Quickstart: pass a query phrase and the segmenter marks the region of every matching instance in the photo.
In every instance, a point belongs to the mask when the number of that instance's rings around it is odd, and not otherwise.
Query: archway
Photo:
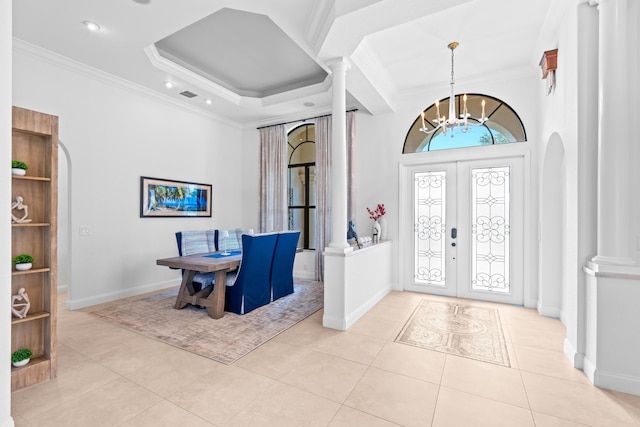
[[[71,161],[70,154],[66,146],[59,140],[58,161],[58,292],[61,293],[67,292],[69,298],[72,291],[71,258],[72,250],[71,209]]]

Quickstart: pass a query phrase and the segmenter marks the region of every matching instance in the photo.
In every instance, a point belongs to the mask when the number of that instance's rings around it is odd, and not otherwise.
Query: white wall
[[[389,228],[387,239],[392,241],[392,253],[394,257],[391,271],[394,289],[404,289],[400,279],[399,260],[397,255],[399,251],[400,226],[413,228],[413,224],[400,224],[399,187],[399,163],[404,157],[402,151],[405,137],[409,128],[421,111],[438,99],[448,96],[448,84],[428,88],[421,92],[404,94],[397,102],[398,109],[391,114],[372,116],[362,113],[357,114],[356,184],[356,228],[361,235],[370,234],[373,221],[369,219],[366,207],[374,208],[378,203],[385,203]],[[544,85],[539,79],[538,58],[532,58],[532,65],[524,69],[510,70],[480,79],[469,81],[459,76],[455,89],[457,93],[471,92],[487,94],[502,100],[508,104],[517,112],[524,124],[528,141],[526,145],[531,150],[539,144],[538,119],[538,98],[537,93]],[[525,255],[529,260],[527,264],[532,270],[525,271],[531,293],[524,298],[534,305],[537,298],[537,246],[534,232],[530,247],[525,250]],[[524,185],[529,187],[532,194],[530,201],[533,209],[530,220],[532,224],[537,224],[537,182],[529,182]],[[421,156],[427,161],[435,156],[455,156],[454,149],[446,153],[423,153],[415,156]],[[530,159],[534,166],[537,162],[537,155],[534,150]]]
[[[253,127],[241,129],[124,86],[88,69],[77,70],[55,59],[41,60],[24,47],[15,51],[14,104],[60,116],[60,137],[70,153],[71,197],[71,274],[70,305],[78,307],[164,285],[176,279],[178,273],[155,266],[155,258],[175,255],[174,232],[181,229],[229,227],[258,228],[259,196],[259,132]],[[396,104],[400,107],[394,113],[374,116],[358,112],[356,136],[356,228],[361,235],[369,234],[372,225],[365,208],[384,203],[387,208],[388,238],[393,241],[392,253],[398,253],[399,220],[398,165],[406,132],[419,112],[436,99],[447,96],[448,85],[438,85],[418,92],[402,94]],[[470,79],[459,76],[455,91],[485,93],[503,100],[518,112],[525,126],[530,147],[540,147],[532,155],[532,168],[538,170],[537,158],[544,150],[546,137],[556,130],[572,147],[567,148],[567,176],[576,176],[576,123],[561,126],[566,119],[576,117],[571,106],[570,78],[575,57],[568,48],[559,55],[562,73],[558,73],[558,96],[543,98],[544,85],[538,65],[540,51],[532,53],[530,65],[518,70],[504,70],[492,76],[480,76]],[[141,175],[214,183],[213,219],[139,219],[139,179]],[[528,298],[537,298],[537,247],[529,250],[531,292]],[[538,180],[530,182],[533,208],[531,224],[538,224],[537,194]],[[567,38],[575,46],[574,24],[553,37]],[[568,199],[568,223],[577,216],[577,201]],[[90,226],[92,235],[84,237],[78,235],[79,226]],[[398,260],[394,260],[391,274],[395,282],[399,276]],[[567,186],[567,194],[576,194],[577,178]],[[577,259],[575,244],[567,249],[569,258]],[[558,41],[551,41],[544,48],[557,47]],[[565,233],[575,237],[577,230],[570,228]]]
[[[370,235],[373,224],[365,208],[373,208],[379,203],[385,204],[388,227],[387,239],[391,240],[391,252],[393,256],[391,274],[393,289],[401,289],[398,253],[400,223],[399,188],[399,163],[403,157],[402,150],[407,131],[421,111],[438,99],[448,96],[449,86],[445,84],[427,88],[418,92],[402,94],[395,104],[399,106],[394,113],[372,116],[359,110],[356,119],[356,138],[355,161],[356,177],[354,185],[356,211],[355,216],[356,229],[359,235]],[[457,93],[470,92],[483,93],[503,100],[518,113],[526,129],[528,141],[526,145],[531,152],[531,167],[536,170],[538,153],[534,148],[540,144],[540,133],[538,128],[540,92],[544,89],[544,82],[540,79],[539,56],[532,56],[530,65],[522,69],[506,70],[491,76],[484,76],[468,79],[459,78],[455,88]],[[247,224],[256,221],[259,208],[259,132],[253,128],[247,128],[243,133],[245,163],[244,214],[243,219]],[[530,246],[525,251],[529,269],[525,273],[530,293],[524,299],[531,305],[535,306],[538,292],[537,285],[537,244],[534,231]],[[533,180],[526,184],[531,194],[530,224],[538,224],[537,194],[538,182]],[[435,153],[423,153],[426,160]]]
[[[59,135],[70,155],[69,174],[71,178],[71,225],[71,266],[68,301],[69,308],[77,308],[173,285],[179,277],[179,272],[155,265],[155,259],[177,255],[174,232],[185,229],[244,227],[242,160],[242,130],[238,127],[197,112],[91,69],[69,63],[56,56],[42,54],[18,43],[14,50],[13,104],[19,106],[60,116]],[[140,176],[147,176],[213,184],[212,218],[139,218]],[[90,236],[79,236],[79,226],[90,226]]]
[[[630,55],[629,64],[630,69],[629,76],[632,76],[629,83],[630,89],[630,94],[634,94],[630,99],[628,107],[630,110],[630,117],[638,117],[640,114],[640,107],[637,102],[640,91],[640,83],[637,77],[640,73],[640,56],[638,52],[640,48],[640,29],[637,24],[633,24],[628,27],[631,34],[630,50],[636,54]],[[640,261],[640,244],[637,243],[640,241],[640,198],[634,197],[633,207],[635,215],[632,217],[637,218],[635,231],[636,241],[636,259]],[[630,2],[631,17],[629,22],[636,23],[640,22],[640,1]],[[640,144],[633,144],[634,149],[633,154],[635,159],[640,159]],[[640,183],[640,168],[634,168],[634,174],[633,178],[635,183]],[[634,137],[638,143],[637,133],[633,133]]]
[[[561,319],[567,328],[567,338],[565,342],[565,352],[575,367],[582,367],[583,354],[595,354],[597,349],[585,347],[585,330],[600,330],[597,319],[617,318],[614,305],[602,305],[597,307],[587,302],[586,293],[594,294],[594,284],[587,281],[582,269],[597,253],[597,203],[598,107],[598,12],[596,7],[584,2],[562,4],[558,2],[558,11],[548,14],[552,21],[541,32],[539,51],[558,48],[558,70],[556,74],[556,90],[549,96],[541,95],[541,137],[540,153],[546,153],[550,139],[559,138],[565,151],[564,158],[563,185],[565,189],[564,205],[565,217],[560,228],[564,245],[557,248],[555,253],[548,254],[562,259],[563,270],[560,277],[562,285]],[[640,15],[640,9],[637,2],[629,2],[631,38],[628,64],[617,64],[630,67],[629,76],[636,76],[638,72],[638,47],[640,43],[640,34],[635,23]],[[633,211],[632,218],[636,218],[629,233],[630,239],[635,246],[635,261],[640,264],[640,248],[637,244],[640,228],[640,210],[638,198],[631,195]],[[638,111],[637,101],[638,85],[637,78],[628,82],[630,103],[620,99],[621,111],[631,110],[629,117],[637,117]],[[630,188],[637,188],[640,183],[640,172],[636,167],[628,178],[634,183]],[[634,164],[640,160],[640,149],[632,143]],[[600,331],[607,336],[617,336],[614,330]],[[545,179],[542,164],[539,171],[540,180]],[[551,267],[543,262],[539,269],[544,270]],[[548,281],[542,281],[541,286],[553,285]],[[551,226],[543,223],[542,228]],[[631,296],[628,292],[622,298]],[[549,208],[541,204],[541,209]]]
[[[564,156],[561,171],[548,170],[549,165],[541,164],[536,174],[540,182],[556,179],[558,188],[564,188],[563,205],[557,209],[563,213],[562,223],[540,222],[542,237],[553,238],[553,232],[560,232],[562,245],[541,245],[545,248],[550,247],[539,267],[541,271],[556,272],[557,276],[540,282],[542,294],[553,295],[557,292],[556,283],[561,285],[560,317],[567,328],[567,340],[565,347],[571,360],[579,367],[581,363],[576,358],[576,352],[583,353],[584,292],[585,282],[582,266],[596,253],[597,102],[597,10],[587,4],[558,4],[555,13],[549,13],[550,21],[541,33],[539,47],[540,55],[544,50],[558,49],[558,69],[556,73],[556,87],[550,95],[540,92],[541,119],[539,124],[541,135],[539,150],[540,156],[546,156],[549,142],[561,143]],[[540,308],[542,312],[554,313],[557,304]],[[554,268],[553,259],[562,259],[561,271]],[[540,204],[540,210],[554,209],[547,204]],[[552,173],[555,177],[544,176],[545,171]],[[545,214],[541,219],[554,217]]]
[[[540,283],[537,309],[542,314],[558,318],[561,312],[563,289],[564,255],[563,250],[566,246],[564,233],[566,192],[565,187],[566,179],[564,163],[564,149],[561,138],[556,134],[552,134],[541,162],[541,179],[539,249],[539,275]]]
[[[183,229],[240,227],[257,229],[259,208],[259,133],[253,126],[242,130],[234,126],[157,99],[135,88],[131,90],[115,80],[89,69],[71,67],[58,57],[34,56],[30,49],[19,45],[14,51],[14,104],[60,116],[60,137],[69,153],[70,201],[71,268],[68,306],[77,308],[175,284],[177,272],[155,266],[156,258],[176,255],[174,232]],[[387,208],[388,236],[393,242],[393,253],[397,253],[398,223],[398,163],[407,129],[421,110],[435,99],[445,95],[447,87],[438,87],[426,93],[404,96],[401,110],[393,114],[374,117],[359,112],[357,122],[356,189],[357,227],[360,234],[370,234],[372,223],[365,209],[383,202]],[[209,183],[213,183],[213,219],[139,219],[139,179],[141,175]],[[524,82],[532,83],[533,66],[531,71],[505,79],[501,75],[492,80],[459,85],[458,91],[471,90],[489,94],[505,100],[521,115],[531,139],[536,133],[528,124],[536,111],[527,102],[530,90]],[[80,226],[90,226],[91,235],[80,237],[78,231]],[[398,263],[394,259],[392,273],[393,282],[398,276]]]
[[[260,210],[260,148],[259,131],[254,127],[248,127],[243,131],[242,138],[242,155],[243,159],[242,170],[243,179],[242,198],[244,208],[242,214],[242,219],[247,228],[253,228],[257,233],[260,228],[259,214]]]
[[[0,290],[0,301],[4,302],[0,306],[0,360],[4,360],[0,368],[0,427],[10,427],[14,425],[11,415],[11,366],[9,362],[11,351],[11,315],[9,302],[11,298],[11,286],[4,285],[11,282],[11,273],[9,261],[11,257],[11,239],[6,237],[11,235],[10,209],[2,209],[0,213],[0,233],[3,237],[0,241],[0,257],[3,261],[0,265]],[[0,164],[8,165],[11,158],[11,133],[12,53],[11,49],[12,39],[12,2],[0,2],[0,65],[0,118]],[[11,199],[11,178],[9,168],[0,168],[0,200],[4,200],[5,207]]]

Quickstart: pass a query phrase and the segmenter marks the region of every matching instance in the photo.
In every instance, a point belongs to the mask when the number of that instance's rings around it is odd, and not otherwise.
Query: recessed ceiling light
[[[211,99],[207,99],[205,100],[206,104],[210,105],[212,104],[212,100]]]
[[[165,81],[167,82],[164,82],[165,87],[169,89],[173,88],[175,85],[174,83],[170,81]]]
[[[305,102],[303,105],[307,107],[311,107],[315,106],[315,103],[311,102]]]
[[[100,26],[96,23],[89,21],[83,21],[83,23],[88,30],[95,32],[99,30],[100,28]]]

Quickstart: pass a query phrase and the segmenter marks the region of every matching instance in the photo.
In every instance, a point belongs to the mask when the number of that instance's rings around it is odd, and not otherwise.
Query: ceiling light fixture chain
[[[432,121],[438,125],[432,130],[427,130],[424,115],[424,110],[421,114],[422,120],[422,126],[419,130],[427,134],[433,133],[439,129],[442,129],[442,132],[445,136],[449,130],[453,131],[457,127],[462,126],[462,132],[467,132],[469,128],[469,124],[468,120],[470,116],[467,110],[467,94],[463,95],[463,111],[457,119],[455,112],[455,96],[454,87],[455,83],[454,72],[454,50],[459,46],[459,42],[450,42],[447,47],[451,50],[451,76],[450,87],[449,110],[449,117],[440,116],[439,101],[435,102],[437,118]],[[488,120],[485,115],[485,100],[481,100],[482,112],[480,119],[471,118],[478,123],[471,123],[472,126],[478,126],[483,124]],[[451,137],[454,137],[452,131]]]
[[[453,42],[448,45],[448,47],[451,51],[451,83],[449,83],[453,86],[455,82],[454,81],[454,49],[460,44],[457,42]]]

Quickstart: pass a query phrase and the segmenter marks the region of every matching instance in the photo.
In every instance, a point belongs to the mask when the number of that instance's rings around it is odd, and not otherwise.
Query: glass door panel
[[[510,279],[509,275],[510,257],[510,206],[509,199],[510,167],[493,167],[471,169],[471,187],[472,191],[471,202],[471,290],[481,290],[506,294],[510,293]]]
[[[456,247],[448,244],[448,237],[455,221],[456,203],[455,193],[456,183],[455,163],[442,164],[432,167],[417,167],[410,171],[412,214],[413,229],[411,235],[411,260],[405,268],[411,268],[410,284],[405,285],[405,289],[442,295],[455,295],[456,266],[455,268]]]
[[[415,251],[414,275],[416,283],[444,287],[446,268],[445,264],[446,204],[446,171],[434,171],[432,172],[418,172],[414,173],[415,185],[415,197],[414,204],[415,208],[414,243]]]
[[[403,267],[407,272],[404,289],[414,291],[523,305],[524,285],[524,232],[523,161],[521,157],[412,166],[406,169],[406,183],[410,183],[411,189],[403,189],[406,198],[411,200],[411,218],[404,217],[412,224],[413,230],[404,232],[407,239],[407,252],[412,255],[403,261]]]
[[[458,187],[458,224],[460,224],[458,262],[459,279],[458,286],[458,296],[467,298],[521,305],[524,301],[524,232],[523,161],[522,157],[505,158],[458,162],[458,180],[467,184]]]

